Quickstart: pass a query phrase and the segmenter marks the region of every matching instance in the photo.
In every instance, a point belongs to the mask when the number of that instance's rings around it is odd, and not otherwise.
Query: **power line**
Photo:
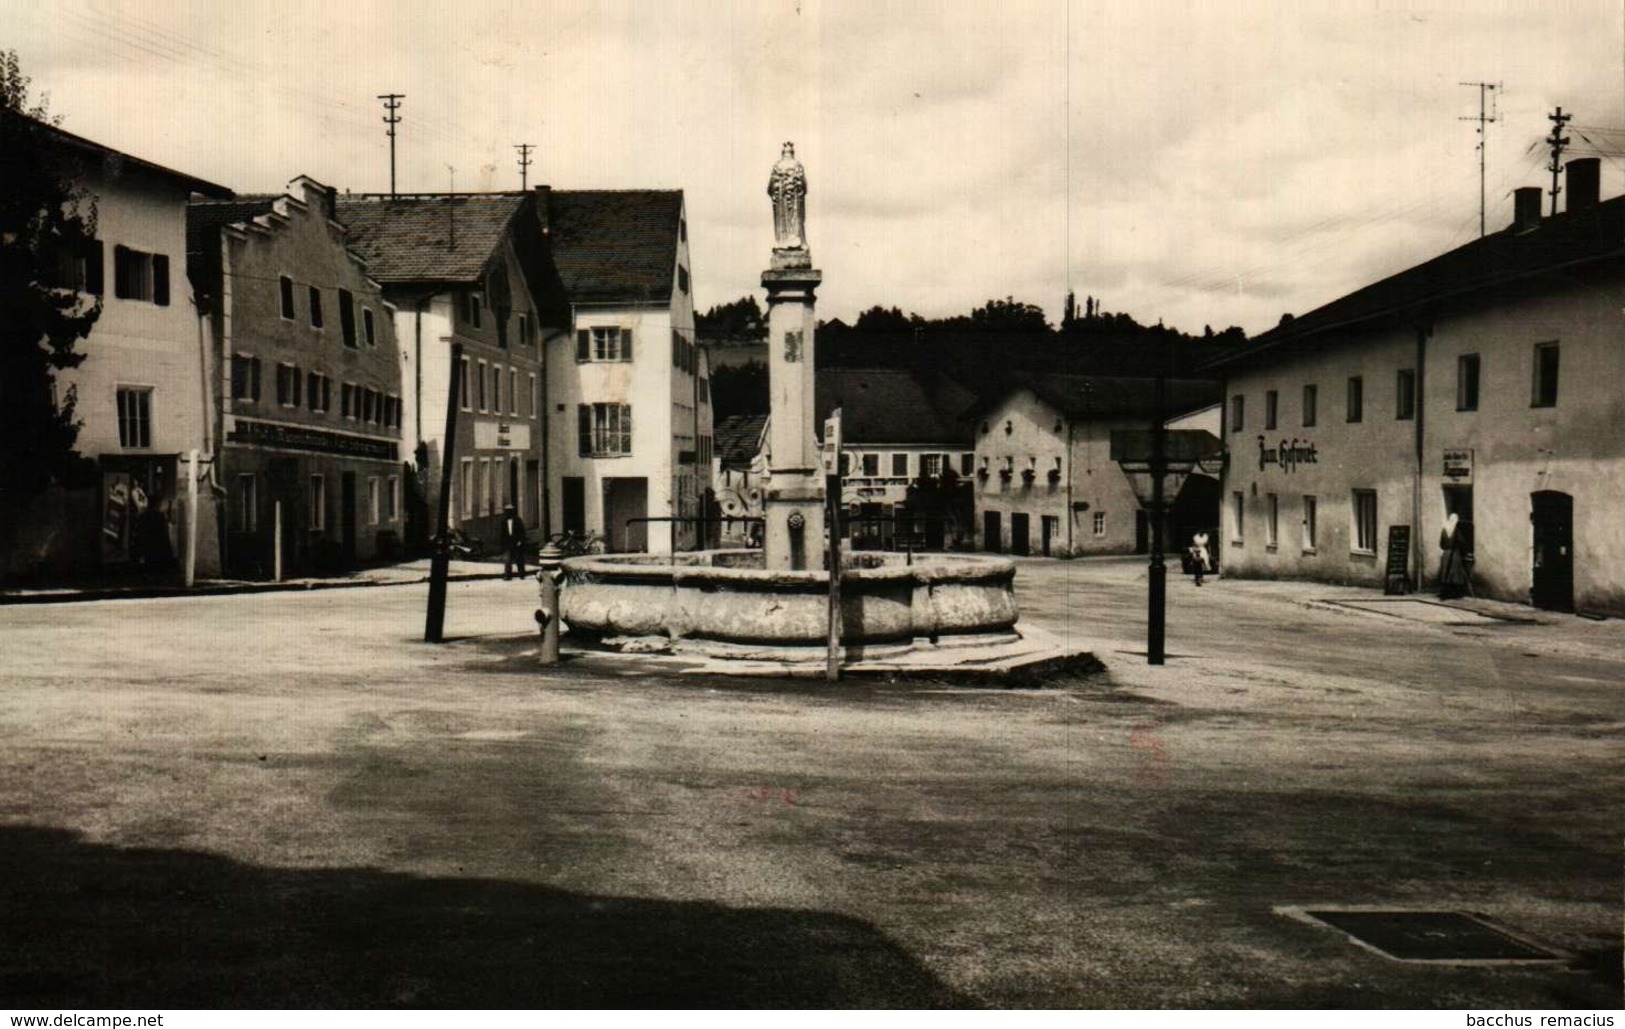
[[[513,147],[519,152],[518,164],[521,176],[521,192],[526,191],[528,187],[528,169],[532,162],[528,154],[535,148],[530,144],[518,144]]]

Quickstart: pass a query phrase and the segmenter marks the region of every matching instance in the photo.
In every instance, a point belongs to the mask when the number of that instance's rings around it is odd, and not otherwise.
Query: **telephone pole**
[[[1497,120],[1493,91],[1500,87],[1496,84],[1481,82],[1462,82],[1463,86],[1475,87],[1479,90],[1480,110],[1476,117],[1468,116],[1457,119],[1478,122],[1477,134],[1479,138],[1477,146],[1480,156],[1480,231],[1481,239],[1486,233],[1485,201],[1486,185],[1486,156],[1487,144],[1486,125]],[[1488,111],[1486,102],[1488,98]]]
[[[388,125],[387,133],[390,143],[390,193],[392,200],[397,195],[396,184],[396,150],[395,146],[396,126],[401,120],[400,116],[396,113],[400,106],[400,101],[404,99],[404,95],[391,93],[376,96],[379,100],[383,100],[387,113],[382,120]]]
[[[1547,169],[1552,173],[1551,206],[1551,213],[1554,217],[1557,213],[1557,198],[1562,189],[1559,183],[1559,175],[1562,169],[1561,153],[1571,140],[1562,134],[1564,125],[1572,119],[1572,114],[1564,115],[1562,109],[1559,105],[1553,114],[1547,118],[1555,124],[1551,134],[1545,141],[1551,148],[1551,162]]]
[[[521,192],[526,191],[528,187],[528,167],[533,163],[528,155],[535,148],[530,144],[520,144],[513,146],[520,154],[517,162],[521,173]]]

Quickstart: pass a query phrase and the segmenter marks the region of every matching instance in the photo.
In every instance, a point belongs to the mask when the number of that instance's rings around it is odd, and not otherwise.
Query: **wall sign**
[[[1472,485],[1474,450],[1470,449],[1448,449],[1443,451],[1442,476],[1449,485]]]
[[[505,449],[530,450],[530,425],[520,422],[479,420],[474,423],[474,449]]]
[[[1402,594],[1408,592],[1410,587],[1410,580],[1408,572],[1411,543],[1411,527],[1407,525],[1390,525],[1389,531],[1385,577],[1385,594]]]
[[[396,461],[399,443],[391,439],[352,436],[315,428],[237,418],[233,429],[228,433],[227,440],[233,443]]]
[[[1281,440],[1274,448],[1268,445],[1264,436],[1260,435],[1257,439],[1259,454],[1259,470],[1264,471],[1268,465],[1274,465],[1289,473],[1295,471],[1299,465],[1318,463],[1318,450],[1311,441],[1294,438]]]

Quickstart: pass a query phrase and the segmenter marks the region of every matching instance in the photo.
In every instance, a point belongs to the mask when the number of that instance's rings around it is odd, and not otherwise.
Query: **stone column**
[[[822,273],[812,268],[805,248],[793,250],[774,250],[773,268],[763,272],[762,284],[767,292],[770,393],[770,472],[764,498],[764,560],[768,570],[819,570],[825,565],[824,475],[815,438],[814,362],[815,292]]]

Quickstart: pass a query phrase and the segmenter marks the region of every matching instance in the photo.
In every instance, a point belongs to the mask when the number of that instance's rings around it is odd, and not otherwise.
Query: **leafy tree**
[[[766,319],[754,295],[748,295],[735,301],[715,306],[696,317],[696,331],[701,337],[711,339],[723,338],[732,339],[765,339]]]
[[[877,305],[860,314],[853,327],[856,331],[882,333],[903,333],[924,325],[926,321],[917,314],[904,315],[900,309],[894,306],[888,309]]]
[[[96,215],[95,200],[76,184],[79,175],[69,147],[64,146],[43,101],[30,101],[29,84],[14,51],[0,51],[0,250],[0,438],[8,442],[0,451],[0,529],[6,529],[23,499],[41,493],[52,481],[73,484],[89,464],[74,449],[80,425],[75,419],[75,390],[55,397],[55,373],[78,366],[85,358],[74,349],[89,333],[100,315],[100,255],[95,241]]]
[[[769,411],[769,376],[766,364],[753,360],[740,365],[724,365],[711,369],[711,399],[714,423],[719,424],[728,417],[738,414],[761,414]]]

